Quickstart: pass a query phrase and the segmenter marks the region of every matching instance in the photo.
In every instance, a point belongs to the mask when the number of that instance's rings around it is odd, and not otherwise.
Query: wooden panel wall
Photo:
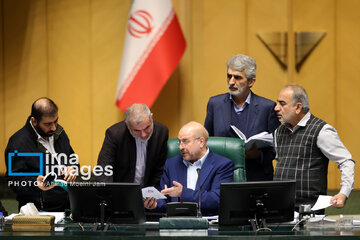
[[[159,96],[152,109],[155,119],[167,125],[170,130],[170,137],[176,137],[179,129],[185,123],[192,120],[204,123],[207,102],[210,96],[226,92],[226,62],[233,54],[242,53],[255,57],[258,64],[257,80],[253,89],[257,94],[276,100],[281,87],[285,84],[293,82],[301,84],[307,89],[310,99],[311,112],[336,127],[342,140],[356,159],[360,157],[360,151],[357,147],[357,137],[360,133],[356,120],[360,115],[356,100],[359,95],[357,78],[359,74],[360,32],[358,26],[360,22],[359,1],[353,0],[172,0],[187,42],[187,48],[182,60]],[[60,123],[68,133],[73,147],[78,154],[82,165],[95,165],[103,141],[106,128],[115,123],[124,119],[124,114],[115,107],[114,100],[121,60],[128,13],[131,1],[105,0],[62,0],[58,1],[40,0],[0,0],[0,90],[0,151],[3,152],[9,137],[24,125],[26,117],[30,114],[31,103],[38,97],[49,96],[59,105]],[[297,31],[326,31],[326,36],[307,60],[299,73],[295,69],[295,50],[293,33]],[[280,32],[289,32],[289,66],[287,70],[283,69],[256,36],[257,32]],[[329,188],[339,188],[340,175],[336,165],[331,164],[329,170]],[[0,160],[0,175],[6,171],[2,153]]]
[[[359,79],[360,73],[360,30],[359,26],[360,20],[360,1],[354,0],[345,0],[343,1],[336,1],[335,5],[336,13],[336,23],[335,27],[336,31],[335,39],[336,43],[335,56],[335,71],[336,69],[334,94],[336,97],[335,110],[336,108],[335,117],[336,127],[341,138],[356,160],[355,187],[359,188],[360,179],[359,175],[360,167],[360,152],[359,143],[360,129],[359,125],[360,109],[360,103],[358,100],[360,97],[360,83]],[[340,179],[338,173],[336,178]]]

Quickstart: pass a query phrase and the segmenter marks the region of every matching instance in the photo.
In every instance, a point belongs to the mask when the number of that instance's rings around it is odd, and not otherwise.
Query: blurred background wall
[[[359,139],[360,127],[357,123],[360,112],[359,94],[360,79],[360,1],[354,0],[172,0],[187,42],[187,48],[179,66],[169,80],[151,109],[155,119],[170,127],[170,137],[176,137],[181,125],[192,120],[204,123],[208,98],[227,91],[226,76],[226,60],[237,52],[249,55],[257,60],[258,68],[257,80],[253,89],[255,93],[276,101],[279,91],[284,84],[295,82],[306,87],[310,100],[310,111],[336,128],[341,138],[356,160],[360,159]],[[74,149],[78,154],[82,165],[96,165],[97,156],[103,142],[105,130],[111,125],[124,119],[124,114],[115,107],[114,101],[130,4],[131,0],[0,0],[0,153],[0,175],[5,174],[4,151],[9,137],[24,125],[33,101],[44,95],[54,100],[59,107],[59,123],[65,128]],[[324,31],[326,35],[305,62],[298,73],[295,68],[294,32]],[[261,32],[288,32],[288,69],[284,70],[256,35]],[[340,174],[335,164],[331,163],[329,169],[329,189],[339,189]],[[355,187],[359,189],[359,178],[357,174]],[[356,174],[360,167],[356,164]]]

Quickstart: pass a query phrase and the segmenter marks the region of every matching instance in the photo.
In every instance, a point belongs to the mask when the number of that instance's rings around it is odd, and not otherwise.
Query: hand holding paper
[[[142,195],[144,199],[149,198],[162,199],[166,199],[166,197],[162,194],[154,187],[147,187],[142,189]]]

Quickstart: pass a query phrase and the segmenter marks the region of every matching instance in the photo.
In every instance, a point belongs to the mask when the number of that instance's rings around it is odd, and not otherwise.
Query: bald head
[[[50,99],[45,97],[44,97],[37,99],[32,105],[31,113],[31,117],[32,117],[38,122],[40,122],[43,116],[44,117],[52,117],[58,114],[58,108],[56,104]]]
[[[178,136],[179,143],[179,148],[181,152],[183,159],[192,163],[197,161],[205,155],[207,151],[207,147],[206,144],[209,136],[207,131],[202,124],[193,121],[184,125],[180,130]]]
[[[190,122],[186,124],[180,129],[179,134],[182,133],[186,133],[194,137],[194,138],[198,138],[203,137],[205,140],[207,142],[209,135],[207,131],[203,125],[197,122],[193,121]]]

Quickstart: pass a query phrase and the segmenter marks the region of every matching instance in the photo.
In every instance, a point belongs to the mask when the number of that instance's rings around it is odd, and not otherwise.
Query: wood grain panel
[[[49,95],[58,104],[59,110],[59,123],[63,126],[69,137],[74,150],[79,156],[81,165],[89,165],[92,161],[91,151],[92,147],[92,125],[91,84],[93,81],[91,74],[91,42],[93,37],[91,33],[91,14],[90,1],[80,0],[65,0],[63,1],[48,1],[48,28],[49,68]]]
[[[337,23],[336,28],[336,46],[335,57],[336,63],[335,67],[336,75],[335,93],[336,97],[336,124],[338,132],[343,142],[352,154],[353,159],[356,161],[360,158],[359,138],[360,132],[359,122],[360,110],[360,104],[358,100],[360,97],[360,83],[359,79],[360,71],[360,44],[360,30],[359,26],[360,20],[360,15],[359,11],[360,7],[360,1],[354,0],[338,0],[336,4]],[[355,178],[355,188],[359,189],[360,178],[359,175],[360,167],[358,163],[354,166],[356,167]]]
[[[287,71],[283,69],[263,43],[257,38],[256,34],[260,32],[288,32],[288,0],[282,0],[269,1],[265,0],[248,0],[248,20],[247,33],[248,49],[247,54],[252,57],[257,61],[257,80],[252,90],[257,94],[270,99],[276,101],[279,93],[282,86],[288,83]]]
[[[1,90],[3,91],[3,97],[5,137],[5,144],[7,144],[8,138],[18,130],[23,127],[31,111],[31,104],[38,98],[47,95],[47,65],[46,32],[46,5],[44,0],[25,1],[11,0],[5,0],[3,6],[3,37],[2,39],[4,48],[2,53],[3,65],[3,75],[4,86]]]
[[[7,143],[7,139],[5,137],[5,109],[4,105],[5,101],[4,94],[5,94],[4,87],[5,86],[4,79],[4,71],[3,64],[4,66],[3,55],[3,18],[0,18],[0,153],[3,153],[5,149]],[[0,154],[0,175],[4,174],[6,171],[5,163],[4,154]],[[0,3],[0,13],[3,14],[3,0],[1,0]]]
[[[104,138],[106,129],[112,125],[124,119],[124,114],[115,106],[115,96],[120,68],[125,35],[126,27],[130,5],[129,1],[108,0],[106,1],[91,1],[91,33],[92,37],[91,48],[91,73],[92,79],[91,86],[91,106],[92,124],[91,128],[92,134],[92,165],[96,165],[98,154],[101,148]]]

